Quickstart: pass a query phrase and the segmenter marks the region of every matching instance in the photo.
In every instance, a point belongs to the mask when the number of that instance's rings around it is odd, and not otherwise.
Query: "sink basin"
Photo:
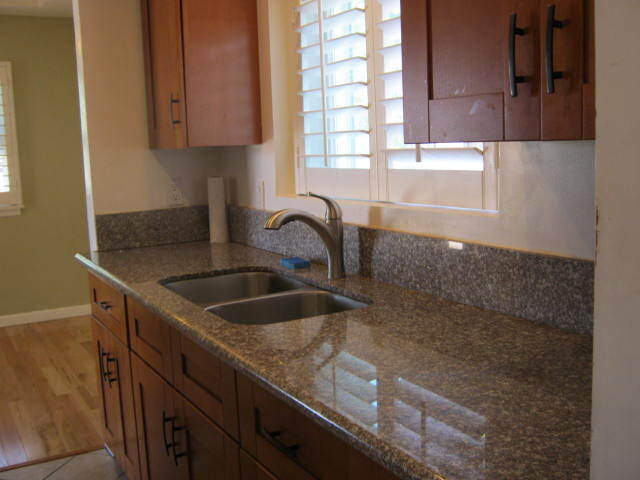
[[[165,287],[190,301],[203,306],[208,306],[239,299],[255,297],[307,287],[307,285],[297,280],[270,272],[238,272],[208,277],[204,277],[175,281],[164,284]]]
[[[251,299],[209,307],[206,310],[215,314],[232,323],[248,325],[260,325],[284,322],[299,319],[329,314],[366,307],[367,304],[344,296],[321,290],[299,290],[266,297]]]

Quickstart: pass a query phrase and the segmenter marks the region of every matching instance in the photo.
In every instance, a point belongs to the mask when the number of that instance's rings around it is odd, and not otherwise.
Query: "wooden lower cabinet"
[[[102,428],[105,445],[112,453],[121,465],[129,480],[135,480],[139,478],[138,451],[133,399],[131,369],[129,351],[114,335],[111,331],[94,318],[92,324],[95,352],[97,363],[98,379],[102,403]]]
[[[162,480],[166,479],[187,480],[203,480],[207,479],[236,480],[240,478],[239,455],[238,445],[177,392],[163,379],[141,360],[136,355],[132,355],[134,384],[134,391],[138,431],[138,439],[141,461],[141,474],[143,480]]]
[[[92,321],[95,355],[101,395],[104,442],[131,480],[395,480],[392,474],[234,369],[198,344],[187,338],[141,304],[121,294],[95,277],[91,277],[92,293],[98,307],[108,297],[110,304],[119,305],[113,312],[100,309],[101,315],[110,320],[107,324],[94,316]]]

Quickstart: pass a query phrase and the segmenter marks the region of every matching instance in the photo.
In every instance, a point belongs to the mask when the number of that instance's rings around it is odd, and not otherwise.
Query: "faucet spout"
[[[266,222],[264,228],[268,230],[278,230],[285,224],[295,221],[299,221],[311,227],[318,235],[324,243],[328,257],[329,279],[333,280],[344,277],[343,238],[342,212],[337,203],[331,199],[313,194],[308,195],[321,199],[326,202],[328,207],[325,221],[307,212],[301,210],[291,209],[280,210],[272,215]]]

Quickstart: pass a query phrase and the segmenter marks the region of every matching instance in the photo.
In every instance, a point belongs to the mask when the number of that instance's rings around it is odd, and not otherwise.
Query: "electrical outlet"
[[[185,199],[183,194],[179,186],[180,179],[175,179],[171,184],[169,188],[168,197],[168,201],[170,206],[181,206],[185,205]]]

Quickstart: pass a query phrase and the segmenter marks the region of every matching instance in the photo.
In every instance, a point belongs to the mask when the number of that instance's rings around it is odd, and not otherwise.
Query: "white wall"
[[[503,143],[500,165],[500,213],[495,215],[438,209],[419,209],[403,207],[381,207],[359,202],[342,202],[346,222],[537,252],[588,259],[594,259],[595,241],[594,142],[529,142],[524,143]],[[284,7],[286,0],[260,0],[260,20],[263,102],[263,124],[265,128],[265,144],[257,147],[224,149],[222,156],[226,175],[233,178],[233,202],[241,205],[270,209],[296,207],[322,213],[321,204],[316,201],[294,197],[293,154],[290,92],[295,92],[295,80],[291,74],[290,57],[285,53],[293,48],[283,31],[290,26],[290,10]],[[257,188],[259,181],[265,181],[264,201]]]
[[[139,1],[125,0],[96,1],[92,0],[74,0],[74,14],[78,60],[86,181],[90,216],[98,214],[156,209],[172,206],[169,195],[171,184],[175,181],[184,195],[186,205],[206,203],[206,177],[216,175],[218,152],[214,149],[197,149],[186,151],[150,151],[148,145],[141,14]]]
[[[640,157],[638,148],[639,132],[640,97],[637,90],[640,83],[640,28],[640,0],[596,0],[597,70],[597,193],[599,217],[598,248],[596,266],[593,414],[592,480],[640,480],[640,251],[637,246],[640,235]]]

